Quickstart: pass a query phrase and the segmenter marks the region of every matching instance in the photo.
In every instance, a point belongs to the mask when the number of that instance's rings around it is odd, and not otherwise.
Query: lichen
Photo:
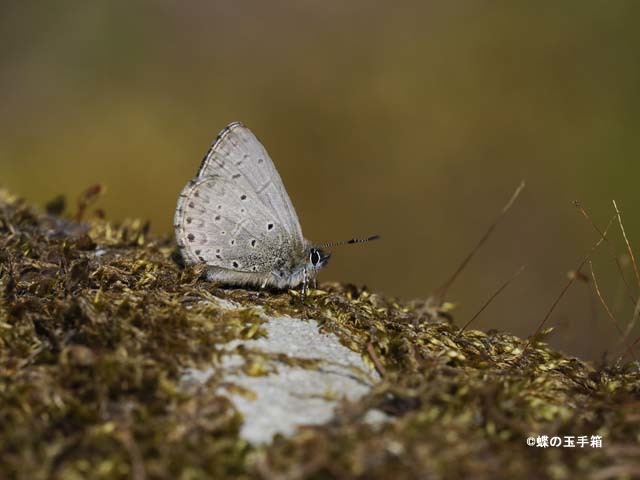
[[[516,477],[567,478],[578,475],[609,478],[639,475],[640,441],[640,376],[637,363],[597,367],[555,351],[540,340],[525,348],[526,340],[505,333],[458,329],[447,310],[426,302],[405,303],[350,285],[323,283],[302,302],[298,292],[257,292],[224,288],[201,280],[202,268],[184,268],[175,261],[173,239],[150,234],[146,222],[130,221],[116,224],[88,214],[86,198],[75,215],[64,216],[64,201],[52,202],[48,213],[40,212],[4,190],[0,195],[0,478],[395,478],[477,478]],[[219,366],[224,344],[234,339],[262,336],[260,308],[273,314],[315,319],[384,376],[358,404],[343,403],[330,424],[300,429],[293,437],[276,437],[270,445],[255,448],[238,436],[242,418],[218,388],[225,378],[215,374],[197,391],[181,389],[180,380],[185,369]],[[604,448],[540,448],[527,446],[526,437],[534,436],[601,435]],[[366,421],[368,412],[383,410],[392,420],[376,424]],[[268,370],[268,356],[256,356],[255,375]],[[219,299],[240,304],[238,311],[220,308]],[[300,366],[315,368],[314,361]]]

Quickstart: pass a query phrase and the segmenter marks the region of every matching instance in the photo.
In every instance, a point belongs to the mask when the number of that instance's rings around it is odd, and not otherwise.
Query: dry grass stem
[[[436,303],[440,304],[444,299],[450,287],[474,256],[477,252],[488,239],[494,230],[515,202],[525,187],[525,183],[523,180],[503,208],[498,216],[475,246],[452,275],[441,287],[437,289],[433,296],[436,300]]]

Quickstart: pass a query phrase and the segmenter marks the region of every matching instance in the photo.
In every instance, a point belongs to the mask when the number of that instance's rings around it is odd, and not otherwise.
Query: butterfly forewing
[[[209,265],[240,272],[270,272],[285,259],[292,257],[295,246],[279,222],[274,212],[269,210],[259,201],[251,190],[217,175],[211,175],[191,181],[183,190],[180,196],[174,222],[177,236],[181,241],[179,245],[183,256],[188,263],[205,263]]]
[[[204,178],[213,175],[217,175],[245,190],[253,192],[255,196],[266,209],[274,215],[277,221],[288,233],[290,238],[301,246],[304,242],[298,217],[276,169],[266,150],[250,130],[240,123],[236,122],[229,125],[221,131],[205,157],[198,173],[198,178]]]

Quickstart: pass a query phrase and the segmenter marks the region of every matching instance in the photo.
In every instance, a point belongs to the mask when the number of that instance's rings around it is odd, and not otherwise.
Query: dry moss
[[[599,478],[640,475],[640,414],[640,376],[636,365],[597,368],[536,343],[522,356],[524,340],[504,333],[467,331],[458,336],[458,328],[429,304],[404,304],[353,286],[323,284],[302,307],[297,292],[261,293],[224,289],[199,280],[200,270],[181,268],[173,259],[174,244],[170,238],[152,237],[143,222],[126,222],[118,226],[95,217],[83,223],[37,211],[5,192],[0,192],[0,437],[2,478],[370,478],[486,478],[522,476],[565,478],[587,473]],[[383,381],[358,404],[344,404],[331,424],[301,430],[292,438],[277,437],[269,447],[253,448],[237,436],[242,419],[229,402],[215,392],[223,379],[216,375],[194,395],[179,388],[183,369],[218,364],[221,345],[232,339],[261,335],[261,318],[254,309],[257,305],[273,312],[313,318],[386,374]],[[602,435],[604,448],[536,448],[525,445],[527,436]],[[363,419],[374,408],[393,416],[393,421],[374,426]],[[247,307],[237,311],[220,310],[211,299],[231,299]],[[64,202],[57,201],[49,210],[60,214]]]

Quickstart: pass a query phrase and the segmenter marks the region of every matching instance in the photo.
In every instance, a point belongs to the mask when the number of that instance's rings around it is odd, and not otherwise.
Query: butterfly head
[[[308,263],[307,267],[309,271],[318,270],[324,267],[328,262],[331,256],[331,253],[326,252],[319,248],[315,247],[311,247],[309,250],[307,263]]]

